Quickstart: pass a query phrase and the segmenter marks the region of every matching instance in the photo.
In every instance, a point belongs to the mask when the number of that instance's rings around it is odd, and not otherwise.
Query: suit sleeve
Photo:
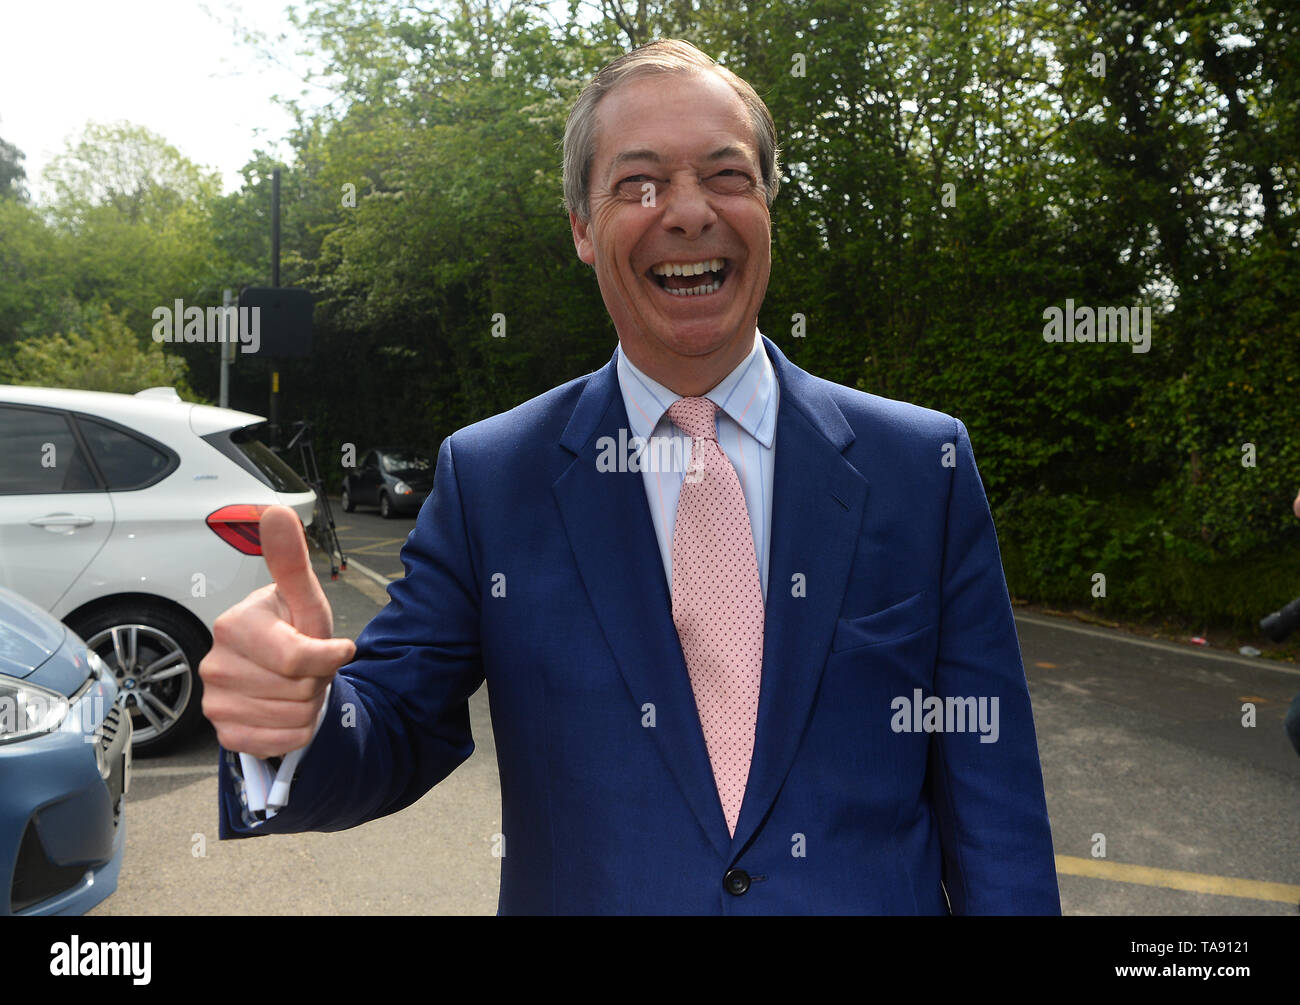
[[[955,455],[945,529],[940,635],[934,692],[939,696],[982,699],[987,712],[980,729],[934,733],[931,740],[930,779],[943,844],[945,885],[954,914],[1060,914],[1060,906],[1051,835],[1028,689],[993,523],[965,426],[956,420]]]
[[[389,587],[389,603],[358,636],[356,659],[336,673],[316,736],[298,766],[291,800],[272,819],[253,820],[238,790],[243,781],[232,768],[239,758],[222,749],[219,788],[221,838],[277,833],[342,830],[400,810],[413,803],[467,759],[474,750],[467,701],[484,681],[479,640],[479,589],[473,569],[466,521],[449,437],[440,449],[433,491],[401,553],[406,576]]]

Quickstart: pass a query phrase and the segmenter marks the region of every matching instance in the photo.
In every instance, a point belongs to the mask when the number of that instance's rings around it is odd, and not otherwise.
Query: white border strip
[[[347,559],[348,571],[355,569],[367,577],[372,580],[386,591],[393,581],[386,578],[350,556]]]

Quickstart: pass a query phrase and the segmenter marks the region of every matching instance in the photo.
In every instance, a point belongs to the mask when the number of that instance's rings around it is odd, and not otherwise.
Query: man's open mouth
[[[705,295],[715,292],[722,287],[730,273],[730,261],[721,257],[693,262],[666,262],[655,265],[650,270],[651,278],[666,292],[679,297]]]

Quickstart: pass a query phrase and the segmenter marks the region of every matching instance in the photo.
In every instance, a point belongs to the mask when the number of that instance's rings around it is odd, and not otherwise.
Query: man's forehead
[[[612,168],[632,160],[658,163],[679,155],[708,162],[739,158],[758,163],[752,120],[736,92],[721,77],[708,73],[658,74],[626,81],[607,94],[597,107],[597,160]],[[662,99],[666,84],[674,87],[689,86],[695,93],[689,107],[678,112]]]

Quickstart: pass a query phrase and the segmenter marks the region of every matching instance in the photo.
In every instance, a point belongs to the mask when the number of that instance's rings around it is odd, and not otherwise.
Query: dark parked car
[[[428,452],[409,448],[372,448],[364,454],[358,467],[345,476],[341,495],[342,507],[347,512],[353,512],[358,504],[377,506],[382,517],[389,518],[398,514],[413,514],[418,512],[432,488],[435,460]]]
[[[125,840],[124,804],[131,768],[132,719],[118,700],[119,688],[113,672],[76,634],[41,608],[0,587],[0,915],[80,915],[116,891]]]

